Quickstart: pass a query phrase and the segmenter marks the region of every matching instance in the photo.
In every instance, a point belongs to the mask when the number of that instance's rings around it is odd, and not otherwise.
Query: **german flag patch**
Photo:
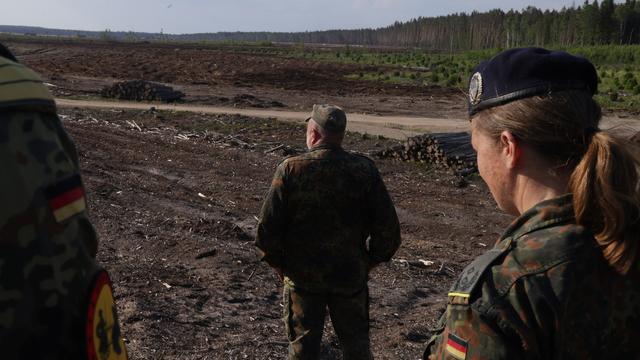
[[[86,209],[86,203],[84,189],[81,182],[80,176],[77,174],[48,187],[45,191],[49,206],[57,222],[60,223],[81,212]]]
[[[461,360],[465,360],[467,354],[468,342],[453,334],[449,334],[447,340],[446,348],[447,352],[451,355],[456,359]]]

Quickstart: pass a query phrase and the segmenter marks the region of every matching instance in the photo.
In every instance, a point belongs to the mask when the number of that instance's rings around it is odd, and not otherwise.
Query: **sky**
[[[583,4],[582,0],[483,0],[99,0],[2,0],[0,7],[0,24],[34,26],[63,29],[101,31],[108,29],[115,31],[159,32],[176,34],[229,31],[259,31],[292,32],[337,29],[374,28],[389,25],[396,21],[404,21],[419,17],[429,17],[461,12],[484,11],[497,8],[519,10],[531,5],[544,9],[557,9],[574,4]]]

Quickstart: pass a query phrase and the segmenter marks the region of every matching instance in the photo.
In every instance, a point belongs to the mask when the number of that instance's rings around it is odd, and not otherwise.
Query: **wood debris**
[[[425,134],[412,137],[406,140],[405,143],[393,146],[373,154],[380,158],[389,158],[404,161],[414,161],[432,164],[442,168],[468,172],[472,169],[476,169],[476,154],[471,145],[470,133],[462,132],[455,133],[439,133]]]
[[[134,80],[115,83],[113,86],[102,89],[101,94],[104,97],[124,100],[147,101],[152,101],[175,102],[183,99],[185,95],[184,93],[175,90],[171,87],[157,83],[140,80]]]
[[[420,259],[416,260],[398,259],[394,259],[393,261],[401,264],[425,268],[432,266],[435,263],[432,261]]]

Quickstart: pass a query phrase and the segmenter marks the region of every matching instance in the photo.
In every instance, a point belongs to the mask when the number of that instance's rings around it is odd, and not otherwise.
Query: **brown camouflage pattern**
[[[350,295],[326,293],[314,293],[295,288],[285,284],[283,297],[284,301],[284,319],[286,332],[289,342],[288,359],[295,360],[318,359],[327,308],[335,331],[339,339],[343,354],[343,360],[369,360],[373,358],[370,348],[369,333],[369,296],[366,288]]]
[[[636,340],[640,334],[640,277],[637,272],[624,276],[618,275],[607,265],[588,230],[575,224],[570,194],[555,199],[543,201],[517,219],[499,240],[496,247],[509,243],[507,250],[485,269],[478,269],[482,276],[468,298],[450,294],[448,307],[426,349],[425,359],[456,359],[445,349],[449,334],[454,334],[468,342],[466,359],[639,359],[640,342]],[[465,272],[451,290],[455,294],[466,276],[474,276]]]
[[[285,159],[278,167],[263,206],[257,232],[256,245],[263,253],[262,259],[283,270],[286,282],[293,286],[315,292],[352,293],[366,286],[369,269],[379,263],[390,260],[401,243],[398,218],[390,197],[373,161],[366,157],[348,152],[336,146],[321,145],[302,155]]]

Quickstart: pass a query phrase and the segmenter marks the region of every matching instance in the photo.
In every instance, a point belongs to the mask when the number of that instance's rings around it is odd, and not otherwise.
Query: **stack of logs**
[[[149,101],[153,101],[172,102],[181,100],[185,95],[185,94],[170,87],[161,84],[140,80],[134,80],[128,81],[119,82],[110,87],[104,88],[101,93],[102,97],[114,98],[124,100]]]
[[[476,168],[476,154],[471,145],[470,140],[470,134],[465,132],[460,132],[456,133],[436,133],[420,135],[408,138],[406,142],[380,151],[373,155],[383,158],[390,158],[405,161],[414,161],[433,164],[439,167],[453,170],[456,172],[473,172]]]

